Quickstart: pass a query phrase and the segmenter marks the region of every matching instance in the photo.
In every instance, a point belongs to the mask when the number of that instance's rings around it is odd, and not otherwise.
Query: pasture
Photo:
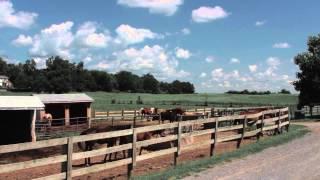
[[[279,94],[261,95],[248,95],[208,93],[208,94],[201,93],[195,94],[156,94],[138,93],[134,93],[94,92],[84,92],[95,100],[93,107],[96,111],[119,110],[123,109],[128,110],[137,109],[145,106],[149,107],[170,108],[180,106],[178,107],[187,108],[202,107],[205,105],[216,107],[220,106],[224,107],[235,106],[233,107],[242,106],[274,105],[275,106],[279,105],[283,106],[288,105],[294,105],[298,103],[298,96],[296,95]],[[16,93],[10,92],[0,92],[0,95],[28,95],[33,94],[30,92]],[[142,104],[137,104],[136,102],[139,96],[141,97]]]

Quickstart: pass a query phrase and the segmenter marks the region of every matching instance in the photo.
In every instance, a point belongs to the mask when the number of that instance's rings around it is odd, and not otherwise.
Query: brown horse
[[[85,147],[83,147],[83,143],[79,142],[78,145],[79,149],[83,151],[91,151],[95,145],[96,144],[106,144],[108,148],[109,147],[113,147],[112,146],[125,144],[132,143],[132,136],[128,135],[128,136],[115,137],[111,138],[95,140],[87,141],[84,142]],[[115,131],[119,130],[123,130],[132,128],[132,126],[130,125],[121,125],[119,126],[115,126],[97,127],[93,127],[86,130],[81,133],[80,135],[84,135],[98,133]],[[137,134],[137,141],[141,141],[148,140],[154,137],[155,136],[165,136],[164,131],[165,130],[156,130],[158,131],[146,132]],[[86,166],[90,166],[91,162],[90,157],[89,158],[85,158],[85,164]],[[108,162],[107,161],[108,154],[106,154],[104,158],[104,162]],[[139,154],[141,154],[143,149],[146,149],[146,147],[141,147],[140,150]],[[123,150],[123,156],[125,159],[126,155],[126,150]],[[111,158],[112,154],[109,154],[109,160],[111,160]],[[115,158],[117,158],[117,151],[115,154]]]
[[[149,120],[149,116],[152,116],[157,114],[157,108],[151,107],[152,108],[147,108],[145,107],[140,109],[141,119],[143,118],[147,118],[147,120]]]

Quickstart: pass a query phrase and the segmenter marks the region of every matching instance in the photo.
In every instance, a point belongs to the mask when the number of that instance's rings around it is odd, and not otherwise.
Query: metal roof
[[[33,95],[39,97],[41,101],[45,104],[63,103],[75,103],[88,102],[90,103],[94,101],[92,98],[87,95],[83,93],[80,93],[76,94],[35,94]]]
[[[44,108],[44,104],[42,103],[38,97],[30,96],[0,96],[0,110],[29,110],[38,109],[42,109]]]

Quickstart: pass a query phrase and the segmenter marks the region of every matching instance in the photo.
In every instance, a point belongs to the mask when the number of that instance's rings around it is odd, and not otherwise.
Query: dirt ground
[[[247,180],[254,179],[267,179],[279,180],[286,179],[296,180],[307,179],[305,180],[314,179],[320,179],[320,140],[320,122],[312,122],[308,123],[298,123],[308,126],[312,132],[304,137],[280,146],[269,148],[260,153],[254,154],[242,159],[234,160],[196,174],[184,179],[186,180],[204,180],[219,179],[228,180],[243,179]]]
[[[53,164],[53,165],[27,169],[18,171],[11,173],[0,174],[0,179],[18,179],[20,180],[29,179],[46,176],[60,172],[61,168],[61,164]],[[173,167],[173,161],[174,156],[170,154],[170,155],[161,156],[156,158],[143,161],[138,163],[134,170],[134,175],[140,175],[161,170],[166,169]],[[0,164],[31,160],[33,158],[43,158],[43,154],[45,156],[59,155],[62,150],[58,147],[54,148],[48,148],[36,151],[31,151],[20,154],[10,154],[10,156],[0,156]],[[120,167],[111,169],[79,177],[73,178],[78,180],[96,179],[127,179],[127,166],[122,166]],[[188,161],[210,156],[209,155],[210,144],[199,149],[187,151],[183,151],[181,155],[178,159],[178,163],[185,161]],[[218,144],[216,151],[218,154],[236,149],[237,141],[235,141]],[[209,135],[199,136],[194,139],[194,143],[198,143],[202,141],[211,139]],[[73,169],[83,168],[84,160],[73,161]],[[105,156],[100,156],[91,159],[91,161],[97,164],[101,163],[104,157]],[[241,143],[246,144],[256,142],[255,138],[250,139],[246,139]],[[143,153],[148,153],[147,151],[143,151]]]

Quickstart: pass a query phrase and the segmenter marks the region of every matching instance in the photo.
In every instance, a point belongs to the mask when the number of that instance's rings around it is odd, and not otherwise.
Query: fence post
[[[278,120],[278,134],[281,134],[282,133],[281,126],[281,111],[279,108],[278,117],[279,115]]]
[[[64,144],[63,147],[63,151],[64,151],[63,153],[67,154],[67,161],[62,163],[61,171],[62,173],[66,173],[66,178],[67,180],[71,180],[72,178],[72,162],[73,146],[73,139],[72,137],[68,137],[67,140],[67,144]]]
[[[120,119],[124,120],[124,112],[123,108],[121,112],[122,118]]]
[[[263,111],[262,113],[261,126],[261,128],[260,126],[261,130],[260,134],[259,139],[261,135],[262,136],[263,136],[263,132],[264,122],[265,115]]]
[[[181,133],[182,129],[181,131],[181,125],[180,123],[182,119],[182,116],[179,116],[178,122],[178,126],[176,130],[175,131],[176,136],[177,134],[177,139],[175,143],[174,142],[175,146],[176,148],[177,146],[177,150],[174,154],[174,166],[178,165],[177,164],[177,161],[178,157],[180,154],[180,145]]]
[[[136,148],[137,134],[135,128],[132,128],[133,132],[132,130],[132,149],[130,149],[128,153],[130,158],[131,155],[132,161],[127,167],[128,169],[128,175],[127,173],[128,179],[132,179],[131,178],[133,174],[133,170],[136,165]]]
[[[159,114],[159,123],[160,125],[162,120],[161,113],[159,113]]]
[[[219,124],[218,118],[216,118],[215,123],[215,129],[214,133],[211,134],[211,140],[214,139],[214,141],[215,142],[211,143],[210,148],[210,156],[213,156],[214,154],[215,148],[218,142],[217,143],[218,138],[217,140],[218,136],[217,137],[218,129],[218,122]]]
[[[176,131],[177,137],[177,139],[175,145],[177,147],[177,151],[174,154],[174,166],[178,165],[177,164],[178,158],[181,153],[181,136],[182,130],[180,120],[178,122],[178,126]]]
[[[289,129],[291,117],[288,113],[288,123],[289,123],[286,127],[286,131],[289,132]]]
[[[243,121],[242,135],[237,144],[237,148],[240,148],[241,142],[243,141],[245,133],[245,130],[247,122],[247,117],[246,115]]]

